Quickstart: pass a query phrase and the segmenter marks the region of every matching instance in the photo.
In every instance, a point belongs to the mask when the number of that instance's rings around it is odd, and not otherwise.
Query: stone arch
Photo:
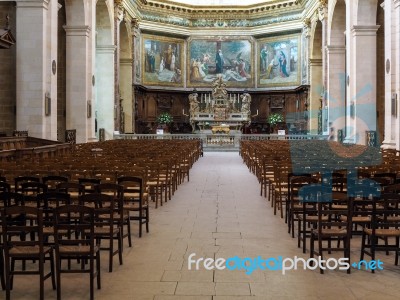
[[[99,0],[96,5],[96,63],[95,67],[96,91],[96,102],[94,106],[95,116],[95,120],[97,127],[97,136],[100,128],[105,130],[105,139],[112,139],[114,128],[114,93],[115,89],[114,80],[114,76],[115,72],[114,67],[114,57],[115,53],[114,34],[113,6],[107,1]]]
[[[120,69],[119,84],[121,96],[121,99],[123,99],[122,106],[123,112],[120,117],[122,117],[121,122],[123,125],[124,132],[133,132],[133,117],[132,94],[132,39],[132,35],[129,21],[125,20],[120,23],[120,34],[119,65]]]
[[[309,61],[310,69],[310,111],[309,126],[309,130],[311,134],[316,134],[321,133],[322,126],[319,122],[319,113],[321,102],[320,103],[323,83],[322,80],[323,75],[322,62],[322,23],[317,19],[315,19],[311,27],[310,52],[310,63]]]
[[[345,34],[346,28],[346,4],[345,0],[337,0],[331,2],[329,7],[328,34],[327,61],[327,96],[329,111],[329,117],[330,131],[336,137],[338,133],[338,130],[343,130],[346,126],[346,86],[345,82],[346,78],[346,38]]]

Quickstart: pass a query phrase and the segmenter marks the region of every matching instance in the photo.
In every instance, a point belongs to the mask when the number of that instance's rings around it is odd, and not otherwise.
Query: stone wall
[[[0,123],[0,132],[4,132],[10,135],[15,128],[16,120],[15,112],[16,100],[16,49],[17,43],[9,49],[0,49]],[[15,36],[16,21],[15,12],[15,3],[11,1],[0,2],[0,27],[5,27],[6,21],[6,16],[9,15],[11,32]]]

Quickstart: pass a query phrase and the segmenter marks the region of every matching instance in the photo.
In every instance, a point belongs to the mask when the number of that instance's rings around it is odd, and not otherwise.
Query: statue
[[[250,108],[251,102],[251,97],[249,93],[245,92],[244,93],[241,97],[242,103],[241,112],[246,115],[250,123],[251,119],[251,112]]]
[[[198,95],[196,91],[193,92],[193,93],[189,95],[189,102],[190,106],[189,110],[190,116],[190,123],[192,127],[192,130],[194,133],[195,129],[195,123],[194,118],[195,120],[196,113],[198,113],[200,109],[198,98]]]
[[[222,76],[221,74],[218,74],[216,79],[213,82],[213,88],[212,93],[213,99],[227,99],[228,97],[228,95],[226,89],[226,85],[223,81]]]

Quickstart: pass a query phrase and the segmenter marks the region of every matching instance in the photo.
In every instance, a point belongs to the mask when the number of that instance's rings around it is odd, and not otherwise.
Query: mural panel
[[[300,35],[288,35],[286,36],[276,37],[259,40],[258,52],[259,54],[258,86],[263,87],[269,87],[290,86],[299,85],[300,83],[301,74],[300,41]]]
[[[250,39],[225,39],[212,37],[208,39],[197,39],[189,40],[188,47],[187,76],[188,86],[210,86],[211,82],[216,78],[217,74],[222,74],[223,81],[229,86],[238,87],[250,87],[254,85],[254,80],[252,43]]]
[[[162,85],[183,87],[183,76],[182,72],[183,64],[183,40],[166,37],[147,35],[143,35],[142,44],[143,45],[142,52],[142,83],[145,85]]]

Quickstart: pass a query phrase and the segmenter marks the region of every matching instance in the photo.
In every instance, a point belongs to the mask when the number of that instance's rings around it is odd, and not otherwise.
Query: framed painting
[[[301,76],[300,38],[299,34],[295,35],[288,35],[284,36],[267,38],[258,41],[258,55],[259,59],[258,76],[258,87],[265,87],[294,86],[300,84]]]
[[[144,85],[169,86],[176,86],[183,87],[183,76],[182,71],[184,61],[183,58],[183,51],[184,41],[180,39],[151,35],[142,35],[142,82]]]
[[[210,86],[218,74],[222,74],[223,80],[228,87],[252,87],[254,83],[253,43],[251,39],[237,38],[230,37],[228,38],[215,37],[204,39],[192,39],[188,41],[187,68],[187,76],[188,86]]]

